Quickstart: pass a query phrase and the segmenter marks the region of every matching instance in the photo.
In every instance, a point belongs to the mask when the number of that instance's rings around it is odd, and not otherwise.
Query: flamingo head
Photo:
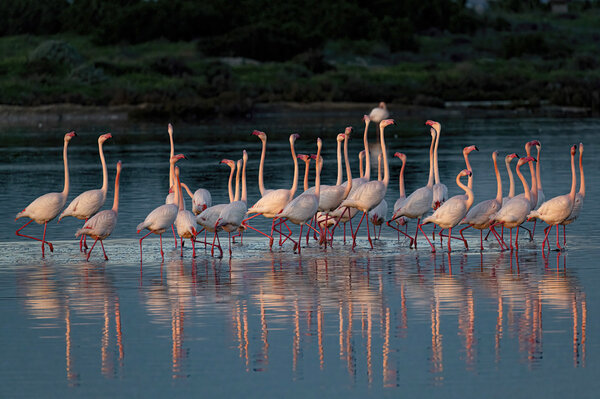
[[[367,126],[370,122],[370,117],[368,115],[364,115],[363,118],[362,118],[366,125],[367,123]]]
[[[498,151],[495,151],[492,153],[492,157],[494,161],[496,160],[498,155]]]
[[[363,150],[359,152],[359,159],[363,160],[362,159],[364,158],[365,154],[365,150]]]
[[[229,159],[222,159],[220,162],[220,163],[227,164],[229,167],[234,168],[235,166],[235,162],[233,160]]]
[[[294,143],[299,137],[300,139],[300,135],[298,134],[291,134],[289,139],[290,141],[290,143]]]
[[[395,123],[393,119],[385,119],[380,122],[380,128],[385,128],[387,126]]]
[[[336,140],[337,138],[337,142],[341,143],[342,142],[345,140],[346,136],[346,134],[344,133],[340,133],[339,135],[338,133]]]
[[[310,158],[316,160],[317,159],[317,155],[316,154],[312,154],[311,153]]]
[[[472,174],[471,170],[465,169],[463,170],[458,174],[462,177],[463,176],[470,176],[468,177],[472,176]]]
[[[517,167],[522,165],[526,163],[533,162],[537,161],[536,160],[536,159],[530,156],[528,156],[526,157],[520,158],[518,162]]]
[[[110,133],[106,133],[108,134],[104,134],[100,136],[99,135],[98,142],[101,143],[102,143],[111,138],[112,138],[112,134]]]
[[[76,136],[76,133],[73,131],[70,132],[65,134],[64,139],[65,142],[69,142],[72,138]]]
[[[171,157],[170,161],[173,163],[175,163],[181,159],[187,159],[185,155],[183,154],[178,154]]]
[[[320,150],[322,147],[322,142],[321,138],[317,138],[317,148]]]
[[[244,162],[247,162],[248,158],[248,155],[246,150],[243,150],[243,158],[242,158]]]
[[[263,131],[254,130],[252,133],[252,135],[255,135],[259,137],[259,139],[263,141],[266,140],[267,136],[266,133],[262,132]]]
[[[529,142],[530,146],[540,146],[541,148],[541,143],[537,140],[533,140]]]
[[[170,194],[174,192],[173,186],[171,186],[170,188],[169,186],[168,194]]]
[[[354,129],[350,126],[349,126],[345,128],[345,133],[344,131],[345,136],[348,136],[349,137],[351,133],[353,130]]]
[[[309,155],[303,154],[297,154],[297,158],[298,158],[302,160],[307,163],[309,163],[311,158]]]
[[[169,123],[168,126],[168,131],[169,135],[171,135],[172,137],[173,133],[173,127],[171,123]]]
[[[518,154],[514,153],[510,153],[512,154],[508,154],[505,158],[505,162],[508,163],[510,163],[513,159],[518,158],[520,158]]]
[[[437,135],[440,132],[441,128],[441,124],[438,122],[431,120],[427,120],[426,123],[426,125],[431,126],[435,131]]]
[[[577,150],[577,145],[573,145],[571,148],[571,155],[574,156]]]
[[[406,156],[404,153],[396,152],[394,155],[394,157],[397,157],[403,161],[401,162],[406,162],[407,157]]]
[[[378,107],[382,109],[387,109],[386,103],[382,101],[382,102],[379,103]]]
[[[473,151],[479,151],[478,147],[474,145],[470,145],[472,146],[465,147],[463,150],[463,154],[468,154]]]
[[[579,145],[579,150],[580,154],[583,153],[584,149],[584,147],[583,143],[580,142]]]

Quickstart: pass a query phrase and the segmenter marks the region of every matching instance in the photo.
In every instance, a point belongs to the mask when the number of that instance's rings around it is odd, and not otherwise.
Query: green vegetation
[[[92,105],[148,104],[135,117],[202,119],[217,115],[238,116],[247,114],[257,102],[376,102],[383,100],[396,103],[443,107],[446,101],[481,101],[508,100],[534,107],[544,104],[584,107],[597,114],[600,110],[600,34],[596,28],[600,19],[600,2],[571,2],[569,14],[552,14],[548,7],[536,1],[497,0],[485,14],[477,14],[464,6],[464,1],[441,0],[369,1],[294,1],[277,4],[260,0],[248,0],[235,7],[223,0],[191,1],[92,0],[54,1],[17,0],[0,6],[0,103],[26,106],[57,103]],[[385,14],[375,16],[375,10],[386,10]]]

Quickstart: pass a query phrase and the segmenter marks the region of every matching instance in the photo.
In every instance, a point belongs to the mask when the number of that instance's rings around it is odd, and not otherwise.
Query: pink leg
[[[163,233],[159,234],[160,248],[161,256],[164,261],[164,254],[162,244],[162,234]],[[175,241],[177,244],[176,240]],[[176,246],[177,248],[177,245]]]
[[[87,243],[87,236],[85,235],[83,235],[83,246],[86,250],[88,248]],[[88,218],[86,218],[84,222],[84,225],[88,220]]]
[[[44,223],[44,228],[42,240],[42,257],[44,257],[44,245],[46,232],[47,226],[47,222]]]
[[[484,239],[485,240],[487,241],[488,237],[491,232],[491,230],[489,230]]]
[[[448,243],[448,253],[452,252],[451,251],[451,243],[452,235],[451,237],[452,229],[453,228],[449,228]]]
[[[175,241],[175,248],[177,248],[177,240],[176,235],[174,230],[174,226],[172,225],[171,224],[174,239]]]
[[[516,235],[515,240],[515,246],[518,251],[519,246],[518,241],[519,231],[519,227],[517,227]]]
[[[150,232],[148,233],[140,239],[140,260],[142,260],[142,243],[143,239],[144,239],[153,232]]]
[[[425,233],[422,229],[422,225],[418,223],[417,224],[418,231],[419,229],[425,237],[428,242],[429,243],[433,253],[437,252],[436,251],[434,246],[429,239]]]
[[[53,251],[53,245],[49,242],[47,242],[44,240],[30,236],[24,235],[25,234],[20,234],[20,231],[25,227],[30,224],[33,220],[31,220],[25,224],[20,228],[17,230],[16,231],[16,235],[19,236],[31,239],[38,241],[45,242],[48,246],[52,253]]]
[[[196,256],[195,251],[195,242],[193,237],[192,236],[191,241],[193,249],[193,258],[197,257]]]
[[[356,229],[353,233],[352,235],[353,237],[353,242],[352,249],[354,249],[356,245],[356,237],[359,230],[359,228],[365,216],[365,215],[364,211],[363,214]]]
[[[544,229],[545,236],[544,239],[542,243],[542,249],[544,252],[544,249],[547,242],[548,246],[549,246],[548,236],[550,231],[550,230],[550,226],[549,226]]]
[[[459,231],[461,238],[464,243],[466,249],[468,250],[468,244],[465,238],[464,239],[463,231],[467,228],[471,226],[468,226],[460,230]]]
[[[180,257],[183,257],[183,239],[184,238],[180,237],[180,246],[181,250]]]
[[[534,223],[532,231],[532,236],[535,236],[535,231],[536,227],[537,219],[534,219]]]
[[[298,254],[301,254],[301,242],[303,227],[305,226],[301,225],[300,227],[300,231],[298,243],[297,248],[298,246]]]
[[[563,246],[566,245],[566,225],[563,225]]]
[[[480,250],[484,251],[482,250],[484,249],[483,247],[483,230],[480,230]]]
[[[559,239],[559,229],[558,225],[555,225],[556,231],[556,246],[558,251],[562,251],[563,248],[560,246]]]
[[[231,241],[231,234],[232,233],[228,232],[229,246],[229,253],[230,257],[232,256]]]
[[[368,240],[370,244],[371,248],[372,250],[373,248],[373,246],[372,241],[370,236],[369,219],[367,214],[366,222],[367,226]]]
[[[87,255],[86,260],[89,261],[89,258],[92,252],[92,251],[98,240],[98,238],[96,238],[96,240],[94,242]]]
[[[103,252],[105,260],[108,260],[108,258],[105,251],[103,244],[103,240],[100,240],[101,245]]]

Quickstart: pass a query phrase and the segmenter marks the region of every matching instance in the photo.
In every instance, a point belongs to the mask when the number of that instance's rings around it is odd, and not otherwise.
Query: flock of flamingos
[[[300,254],[303,229],[307,225],[306,246],[311,236],[323,247],[332,246],[336,228],[342,223],[346,242],[346,224],[350,223],[353,250],[360,226],[366,218],[368,242],[373,249],[369,221],[380,229],[384,223],[406,237],[410,242],[409,247],[416,248],[419,231],[423,234],[435,253],[435,225],[442,229],[438,234],[441,242],[446,236],[448,253],[451,251],[451,239],[458,239],[469,249],[462,232],[469,227],[480,231],[480,247],[483,251],[483,229],[493,234],[502,250],[518,248],[519,228],[527,229],[532,240],[535,232],[535,218],[547,223],[542,247],[544,251],[552,225],[556,227],[556,249],[561,251],[566,243],[566,226],[576,220],[581,210],[585,194],[585,183],[582,163],[583,143],[570,148],[572,180],[569,193],[545,200],[540,177],[540,142],[535,140],[525,143],[526,156],[520,158],[515,152],[506,156],[505,163],[510,181],[509,196],[503,197],[502,183],[497,163],[498,152],[493,152],[492,157],[497,183],[497,196],[474,205],[473,182],[468,156],[471,151],[478,150],[475,145],[463,149],[466,168],[456,175],[456,183],[465,193],[448,198],[448,189],[439,179],[437,154],[441,130],[440,123],[428,120],[431,136],[429,152],[429,175],[427,184],[406,196],[404,185],[405,154],[394,153],[402,162],[399,178],[399,197],[393,207],[393,216],[386,221],[387,204],[384,199],[390,180],[387,151],[384,136],[385,128],[394,123],[383,104],[364,117],[364,150],[359,155],[361,176],[353,179],[348,154],[348,140],[353,128],[347,127],[344,133],[336,135],[338,172],[336,185],[320,185],[320,176],[323,160],[321,156],[322,140],[317,138],[316,155],[295,154],[294,144],[299,135],[293,133],[289,138],[294,168],[293,184],[290,189],[264,189],[263,174],[267,137],[264,132],[253,132],[262,142],[258,181],[261,198],[251,207],[247,207],[246,177],[247,153],[237,162],[227,159],[220,161],[231,168],[228,185],[229,203],[213,205],[210,192],[202,187],[193,193],[180,179],[179,168],[175,164],[186,156],[174,153],[172,125],[168,127],[171,142],[169,192],[165,204],[154,209],[137,227],[138,234],[146,228],[149,232],[140,239],[140,256],[142,256],[142,240],[152,233],[158,234],[163,259],[162,234],[172,229],[177,248],[176,228],[183,257],[183,238],[190,238],[195,258],[195,242],[210,246],[212,256],[216,247],[223,254],[218,236],[220,230],[229,234],[229,253],[231,257],[231,232],[243,237],[244,232],[251,229],[267,237],[271,248],[277,235],[281,246],[289,239]],[[16,215],[16,219],[27,217],[31,219],[16,231],[17,235],[42,242],[42,257],[46,246],[53,252],[53,245],[45,239],[47,223],[58,217],[72,216],[86,221],[75,235],[80,238],[80,251],[87,250],[86,235],[95,240],[87,255],[87,260],[99,240],[106,260],[103,241],[111,234],[117,223],[121,162],[117,162],[113,205],[112,209],[99,211],[105,202],[108,186],[107,167],[103,152],[103,143],[112,137],[110,133],[101,135],[98,140],[99,152],[103,170],[103,183],[100,189],[83,192],[64,209],[69,193],[68,143],[77,135],[72,131],[64,136],[64,188],[62,192],[48,193],[37,198]],[[367,133],[370,122],[378,123],[381,148],[378,179],[371,179],[369,147]],[[44,226],[42,239],[21,234],[21,230],[33,221]],[[250,224],[251,219],[260,215],[272,219],[270,233],[261,231]],[[305,161],[304,192],[296,196],[299,170],[298,159]],[[523,186],[523,193],[515,196],[515,185],[510,164],[517,157],[516,173]],[[308,185],[309,167],[313,159],[316,166],[314,187]],[[576,193],[576,176],[575,157],[578,148],[579,152],[580,187]],[[298,238],[294,239],[287,222],[301,226]],[[186,210],[182,187],[192,199],[192,211]],[[408,219],[417,219],[414,235],[408,233]],[[423,225],[435,224],[431,241],[425,232]],[[530,185],[519,168],[529,165]],[[363,212],[356,228],[352,228],[352,218],[359,212]],[[533,233],[522,224],[534,219]],[[504,241],[504,227],[510,230],[509,244]],[[457,225],[465,225],[459,232],[460,237],[451,233]],[[342,145],[347,180],[343,182]],[[563,225],[563,243],[561,247],[559,236],[559,225]],[[235,195],[232,188],[233,174],[236,174]],[[532,147],[537,148],[537,158],[531,156]],[[200,240],[198,236],[203,230],[205,239]],[[207,232],[213,233],[212,241],[207,238]],[[466,176],[467,184],[460,180]]]

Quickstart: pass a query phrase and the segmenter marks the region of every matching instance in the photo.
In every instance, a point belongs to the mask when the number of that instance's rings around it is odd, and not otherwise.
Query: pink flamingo
[[[58,221],[67,216],[70,216],[87,221],[90,217],[97,213],[104,203],[105,201],[108,188],[108,178],[107,167],[103,151],[103,143],[113,136],[109,133],[101,135],[98,139],[98,145],[100,158],[102,167],[103,179],[102,187],[99,189],[85,191],[75,198],[60,215]],[[80,252],[83,245],[87,250],[87,246],[85,240],[85,235],[82,235],[80,241]]]
[[[578,147],[574,144],[571,148],[571,170],[572,176],[571,189],[569,194],[561,195],[553,198],[543,203],[538,210],[531,211],[527,216],[528,219],[533,218],[537,218],[544,221],[549,226],[544,229],[545,235],[544,241],[542,243],[542,250],[544,250],[544,246],[552,227],[557,225],[567,219],[570,215],[573,209],[576,193],[576,175],[574,158]],[[563,250],[559,243],[559,230],[556,226],[556,244],[558,251]]]
[[[431,247],[433,253],[436,249],[422,229],[423,226],[429,223],[436,223],[440,228],[449,230],[448,239],[448,252],[451,252],[451,237],[452,228],[458,224],[465,216],[473,203],[474,199],[472,190],[461,182],[460,178],[464,176],[472,176],[472,171],[465,169],[456,176],[456,184],[465,191],[465,195],[457,195],[452,197],[446,201],[430,216],[424,219],[422,224],[419,224],[418,227],[425,236]]]
[[[573,205],[573,209],[570,214],[565,220],[560,223],[560,225],[563,225],[563,246],[566,245],[566,226],[570,224],[575,221],[578,217],[582,209],[585,196],[585,181],[583,167],[582,163],[582,159],[584,148],[583,144],[579,142],[579,158],[580,180],[580,187],[578,192],[575,197],[575,201]]]
[[[194,193],[192,197],[192,206],[193,204],[192,212],[196,215],[198,215],[206,209],[212,205],[212,197],[209,191],[203,188],[198,188]],[[182,185],[183,187],[183,182]]]
[[[404,180],[404,173],[406,161],[407,158],[405,154],[399,152],[395,152],[394,156],[399,158],[402,162],[401,170],[399,176],[399,197],[394,204],[393,210],[393,214],[403,207],[407,199],[405,191]],[[400,238],[400,233],[404,234],[410,241],[412,246],[412,237],[407,233],[408,219],[404,215],[394,220],[396,222],[396,226],[391,225],[391,222],[387,222],[388,226],[398,231],[398,241]],[[401,231],[399,226],[406,226],[406,231]]]
[[[103,244],[103,240],[110,236],[115,227],[117,222],[119,201],[119,183],[122,166],[121,161],[118,161],[116,169],[115,186],[113,205],[112,209],[108,210],[104,210],[97,213],[84,223],[83,227],[77,230],[75,237],[85,235],[94,238],[95,240],[87,255],[86,259],[88,262],[92,251],[98,240],[100,241],[105,260],[108,260]]]
[[[507,202],[514,197],[515,193],[514,177],[512,172],[510,166],[511,161],[515,158],[519,158],[518,154],[514,153],[505,156],[505,165],[509,179],[509,192],[508,196],[502,198],[502,202],[501,207]],[[495,230],[490,228],[484,239],[487,241],[488,237],[493,231],[496,236]],[[504,228],[502,225],[502,238],[503,236],[503,232]]]
[[[379,239],[381,232],[381,225],[385,222],[387,213],[388,206],[386,201],[384,198],[379,204],[368,213],[368,218],[370,218],[373,225],[374,231],[374,235],[375,239]],[[381,168],[382,154],[378,154],[378,181],[382,181]],[[379,234],[376,234],[376,226],[379,226]]]
[[[162,234],[175,222],[179,208],[176,204],[164,204],[154,209],[154,210],[147,216],[143,222],[138,225],[136,229],[138,234],[144,229],[148,229],[150,233],[148,233],[140,239],[140,258],[142,261],[142,240],[152,233],[158,234],[160,238],[160,248],[161,256],[164,260],[164,254],[162,246]],[[174,165],[179,160],[185,158],[184,154],[178,154],[171,158],[170,162]],[[176,189],[174,197],[174,202],[179,204],[179,193]]]
[[[176,188],[178,191],[178,212],[175,220],[174,225],[180,238],[180,247],[181,249],[180,256],[183,257],[183,248],[184,246],[183,239],[188,238],[191,240],[193,251],[192,257],[195,258],[195,238],[198,232],[199,228],[194,214],[188,210],[185,209],[182,189],[182,185],[180,177],[180,170],[176,166],[175,171]]]
[[[174,164],[170,162],[174,155],[174,146],[173,131],[173,127],[170,122],[168,125],[168,132],[170,140],[170,153],[169,160],[170,158],[169,181],[169,192],[166,197],[165,204],[172,204],[179,206],[174,200],[174,193],[176,190],[176,184],[174,174]],[[173,224],[171,227],[173,235],[175,242],[175,248],[177,248],[177,240]]]
[[[303,187],[304,191],[307,191],[309,188],[308,178],[309,174],[310,164],[312,158],[310,155],[302,154],[297,154],[297,158],[303,160],[305,163],[305,171]]]
[[[48,245],[51,252],[53,252],[53,245],[45,240],[46,231],[47,227],[47,223],[57,217],[65,204],[69,193],[69,174],[67,152],[68,144],[71,139],[76,136],[75,132],[68,132],[64,137],[63,155],[64,171],[64,188],[62,192],[56,192],[44,194],[36,199],[20,212],[16,216],[15,220],[24,217],[32,219],[16,231],[16,235],[42,242],[42,256],[44,256],[44,244]],[[20,231],[32,222],[33,221],[39,224],[44,224],[43,238],[41,239],[21,234]]]
[[[434,151],[434,169],[435,183],[433,186],[433,198],[431,207],[435,210],[448,199],[448,190],[446,185],[440,182],[438,163],[438,149],[441,132],[441,124],[438,122],[429,120],[425,123],[435,130],[436,135]],[[468,166],[467,169],[471,170]]]

